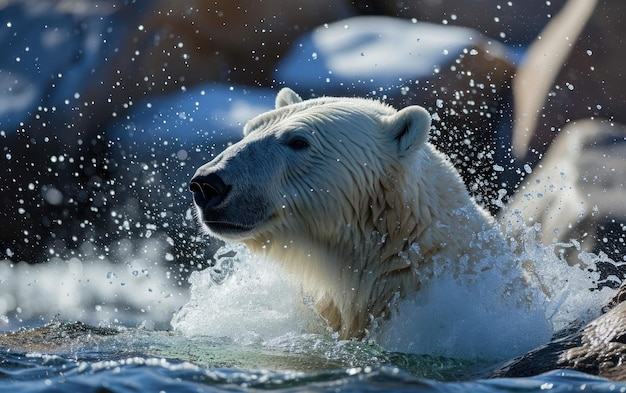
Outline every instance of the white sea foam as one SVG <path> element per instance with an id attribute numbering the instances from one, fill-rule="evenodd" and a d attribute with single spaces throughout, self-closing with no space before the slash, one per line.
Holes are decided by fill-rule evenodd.
<path id="1" fill-rule="evenodd" d="M 215 267 L 192 273 L 190 280 L 191 290 L 190 301 L 173 317 L 172 324 L 174 329 L 186 335 L 199 336 L 228 337 L 244 344 L 260 342 L 294 332 L 301 332 L 313 321 L 311 312 L 304 304 L 302 295 L 276 264 L 257 258 L 252 257 L 247 249 L 240 245 L 228 245 L 217 251 L 217 263 Z"/>
<path id="2" fill-rule="evenodd" d="M 187 289 L 178 285 L 176 280 L 170 278 L 166 267 L 158 262 L 164 246 L 155 241 L 145 241 L 141 248 L 146 251 L 134 256 L 127 252 L 125 263 L 113 263 L 108 257 L 93 255 L 81 259 L 75 258 L 64 260 L 56 257 L 44 264 L 13 263 L 8 261 L 0 261 L 0 330 L 12 330 L 27 325 L 45 323 L 56 317 L 61 320 L 76 320 L 94 325 L 105 324 L 132 326 L 141 324 L 153 328 L 167 328 L 174 312 L 188 300 Z"/>

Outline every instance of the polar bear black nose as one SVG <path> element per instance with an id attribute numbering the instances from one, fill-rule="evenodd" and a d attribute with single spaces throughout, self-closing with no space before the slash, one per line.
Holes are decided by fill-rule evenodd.
<path id="1" fill-rule="evenodd" d="M 214 173 L 211 173 L 207 175 L 199 175 L 192 178 L 189 188 L 194 195 L 194 200 L 197 205 L 202 208 L 211 208 L 220 204 L 224 199 L 232 187 L 224 183 L 220 176 Z"/>

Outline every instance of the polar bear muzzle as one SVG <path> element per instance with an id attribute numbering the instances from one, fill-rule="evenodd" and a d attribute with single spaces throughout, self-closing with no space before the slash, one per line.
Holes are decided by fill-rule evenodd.
<path id="1" fill-rule="evenodd" d="M 226 184 L 218 174 L 214 173 L 197 174 L 192 178 L 189 188 L 193 194 L 193 198 L 201 221 L 208 229 L 215 233 L 223 233 L 244 231 L 249 229 L 231 223 L 224 219 L 220 206 L 230 191 L 232 187 Z"/>
<path id="2" fill-rule="evenodd" d="M 210 173 L 207 175 L 198 175 L 193 178 L 190 183 L 190 190 L 193 194 L 195 203 L 202 209 L 209 209 L 220 204 L 224 199 L 232 187 L 224 183 L 220 176 L 214 173 Z"/>

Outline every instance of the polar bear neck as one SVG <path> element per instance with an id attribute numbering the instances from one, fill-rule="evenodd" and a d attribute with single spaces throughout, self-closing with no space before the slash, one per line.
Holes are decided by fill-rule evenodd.
<path id="1" fill-rule="evenodd" d="M 493 227 L 493 220 L 470 197 L 458 173 L 443 154 L 439 152 L 430 144 L 426 144 L 416 155 L 414 164 L 404 171 L 399 164 L 394 173 L 381 178 L 379 184 L 371 185 L 362 202 L 361 211 L 369 211 L 368 215 L 350 223 L 340 223 L 331 231 L 332 237 L 317 240 L 295 231 L 247 243 L 253 252 L 260 253 L 280 263 L 299 281 L 305 294 L 312 299 L 321 315 L 333 329 L 339 332 L 341 338 L 362 337 L 371 319 L 387 315 L 395 299 L 402 297 L 409 291 L 419 289 L 423 280 L 429 279 L 435 263 L 454 262 L 461 259 L 473 261 L 485 253 L 484 243 L 476 241 L 478 234 Z"/>

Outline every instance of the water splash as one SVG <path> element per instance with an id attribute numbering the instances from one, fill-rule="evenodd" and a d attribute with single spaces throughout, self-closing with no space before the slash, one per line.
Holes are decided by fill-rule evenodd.
<path id="1" fill-rule="evenodd" d="M 252 257 L 247 249 L 240 245 L 228 245 L 217 251 L 217 265 L 200 272 L 193 272 L 190 278 L 190 301 L 173 317 L 172 324 L 174 329 L 188 336 L 230 337 L 243 344 L 256 343 L 293 332 L 302 332 L 309 323 L 316 323 L 312 313 L 304 304 L 302 295 L 289 279 L 276 264 Z"/>
<path id="2" fill-rule="evenodd" d="M 421 290 L 399 301 L 390 318 L 375 321 L 368 338 L 390 351 L 484 360 L 506 359 L 517 356 L 549 341 L 554 333 L 575 321 L 584 322 L 596 316 L 600 306 L 612 293 L 611 289 L 596 290 L 598 275 L 595 264 L 599 260 L 607 261 L 607 257 L 581 253 L 579 266 L 571 266 L 555 253 L 555 247 L 546 247 L 536 241 L 536 227 L 524 228 L 521 237 L 511 243 L 511 247 L 518 250 L 520 261 L 532 261 L 531 287 L 511 285 L 520 278 L 511 276 L 514 270 L 503 267 L 502 261 L 488 260 L 483 262 L 491 267 L 479 275 L 460 278 L 451 269 L 441 268 Z M 297 286 L 276 264 L 252 256 L 244 246 L 228 245 L 217 253 L 226 256 L 213 267 L 191 276 L 191 299 L 173 318 L 172 325 L 175 330 L 189 336 L 227 337 L 240 343 L 262 343 L 272 347 L 276 343 L 295 342 L 313 327 L 319 334 L 320 322 Z"/>

